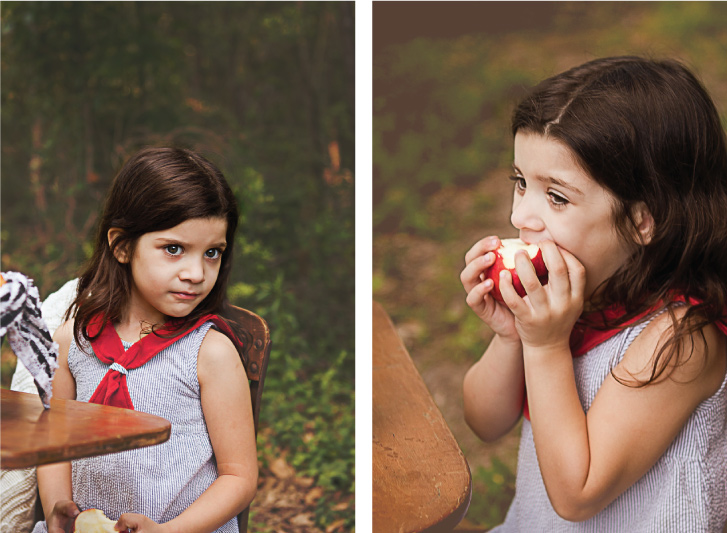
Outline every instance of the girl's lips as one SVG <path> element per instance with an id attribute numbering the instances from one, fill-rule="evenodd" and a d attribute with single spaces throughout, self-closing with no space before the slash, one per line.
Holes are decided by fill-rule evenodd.
<path id="1" fill-rule="evenodd" d="M 172 292 L 172 294 L 178 298 L 183 299 L 193 299 L 197 297 L 197 293 L 176 292 Z"/>

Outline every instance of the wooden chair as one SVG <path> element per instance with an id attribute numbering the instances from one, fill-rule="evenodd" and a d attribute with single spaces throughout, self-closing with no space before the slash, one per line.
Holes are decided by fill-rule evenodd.
<path id="1" fill-rule="evenodd" d="M 255 432 L 257 436 L 260 405 L 271 346 L 270 332 L 266 321 L 254 313 L 242 308 L 231 306 L 230 311 L 233 320 L 251 335 L 250 347 L 241 355 L 250 384 L 250 388 L 254 421 Z M 241 533 L 246 533 L 249 519 L 249 506 L 238 515 L 238 525 Z"/>

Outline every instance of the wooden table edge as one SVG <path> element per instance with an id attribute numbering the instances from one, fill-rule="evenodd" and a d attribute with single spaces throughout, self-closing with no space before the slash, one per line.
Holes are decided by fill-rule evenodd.
<path id="1" fill-rule="evenodd" d="M 469 483 L 459 505 L 453 510 L 451 514 L 440 521 L 424 529 L 419 533 L 440 533 L 451 532 L 464 518 L 470 506 L 472 497 L 472 478 L 468 463 L 466 462 L 469 476 Z"/>
<path id="2" fill-rule="evenodd" d="M 459 454 L 466 468 L 468 483 L 466 488 L 459 499 L 458 505 L 445 517 L 439 521 L 429 525 L 425 525 L 423 529 L 409 533 L 442 533 L 452 531 L 462 520 L 465 516 L 469 508 L 472 497 L 472 488 L 473 484 L 471 470 L 468 462 L 465 456 L 446 422 L 445 426 L 451 437 L 458 447 Z M 381 303 L 373 299 L 372 304 L 373 314 L 380 313 L 385 317 L 391 328 L 395 331 L 395 326 L 391 317 Z M 412 365 L 416 371 L 416 374 L 424 387 L 428 390 L 424 381 L 413 362 L 409 356 Z M 444 420 L 440 410 L 429 393 L 432 402 L 434 406 L 439 412 L 443 420 Z M 400 337 L 398 340 L 403 350 L 408 354 L 408 351 L 404 345 Z"/>
<path id="3" fill-rule="evenodd" d="M 7 469 L 18 469 L 54 463 L 65 462 L 86 457 L 91 457 L 135 449 L 160 444 L 168 441 L 171 435 L 171 421 L 154 414 L 138 411 L 137 415 L 142 415 L 145 420 L 153 419 L 157 428 L 147 429 L 140 435 L 109 437 L 101 441 L 75 444 L 73 449 L 61 448 L 44 451 L 15 449 L 11 450 L 5 449 L 0 449 L 0 468 Z M 14 395 L 26 405 L 31 405 L 32 412 L 44 415 L 50 411 L 43 409 L 40 399 L 36 394 L 2 389 L 3 401 L 7 400 L 6 396 Z M 87 404 L 87 402 L 52 398 L 51 403 L 51 410 L 57 402 L 76 404 Z M 116 409 L 128 411 L 124 408 L 103 406 L 106 409 Z M 65 404 L 61 409 L 66 409 Z"/>
<path id="4" fill-rule="evenodd" d="M 0 469 L 18 469 L 70 461 L 78 459 L 114 453 L 156 445 L 166 442 L 171 437 L 171 422 L 168 427 L 144 436 L 104 443 L 100 450 L 98 444 L 91 444 L 75 448 L 72 452 L 50 451 L 41 458 L 31 452 L 15 454 L 9 457 L 4 451 L 0 456 Z"/>

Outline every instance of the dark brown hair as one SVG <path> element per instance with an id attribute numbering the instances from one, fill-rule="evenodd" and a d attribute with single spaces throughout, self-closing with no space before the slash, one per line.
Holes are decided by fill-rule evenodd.
<path id="1" fill-rule="evenodd" d="M 661 302 L 672 317 L 672 332 L 657 355 L 648 384 L 659 377 L 672 359 L 679 364 L 683 342 L 710 323 L 724 322 L 727 291 L 727 145 L 718 112 L 704 87 L 686 67 L 674 60 L 654 60 L 627 56 L 596 59 L 545 80 L 536 86 L 513 112 L 512 135 L 520 131 L 545 135 L 564 143 L 574 154 L 579 165 L 597 182 L 615 196 L 614 225 L 627 242 L 633 242 L 633 252 L 628 262 L 599 288 L 597 307 L 603 309 L 612 304 L 624 305 L 626 313 L 617 323 L 605 324 L 609 328 L 619 326 Z M 654 220 L 653 235 L 648 243 L 639 240 L 633 213 L 637 205 L 646 205 Z M 689 307 L 681 321 L 676 320 L 673 309 L 677 294 L 700 302 Z"/>
<path id="2" fill-rule="evenodd" d="M 238 222 L 238 208 L 233 192 L 219 169 L 204 157 L 190 150 L 174 148 L 145 148 L 129 158 L 114 179 L 106 200 L 98 227 L 93 254 L 80 277 L 76 299 L 67 314 L 67 319 L 75 315 L 74 336 L 78 345 L 81 338 L 90 339 L 87 328 L 92 319 L 98 315 L 103 316 L 103 322 L 119 320 L 128 302 L 132 278 L 130 263 L 121 263 L 115 259 L 114 250 L 124 250 L 129 257 L 133 257 L 135 246 L 142 235 L 175 227 L 187 220 L 198 218 L 222 218 L 227 221 L 226 240 L 227 246 L 222 255 L 218 277 L 212 291 L 187 317 L 174 321 L 173 325 L 180 330 L 205 314 L 212 313 L 225 316 L 227 307 L 226 290 L 231 267 L 234 237 Z M 108 233 L 110 228 L 121 228 L 121 234 L 109 246 Z M 243 341 L 245 334 L 237 331 Z"/>

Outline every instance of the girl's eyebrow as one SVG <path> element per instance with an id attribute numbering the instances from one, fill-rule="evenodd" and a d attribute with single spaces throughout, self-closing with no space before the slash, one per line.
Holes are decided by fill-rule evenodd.
<path id="1" fill-rule="evenodd" d="M 179 239 L 175 239 L 170 237 L 160 237 L 155 239 L 155 242 L 162 244 L 177 244 L 183 247 L 187 248 L 191 246 L 190 243 L 185 242 Z M 226 241 L 222 241 L 208 245 L 208 248 L 217 248 L 226 249 L 227 245 Z"/>
<path id="2" fill-rule="evenodd" d="M 586 196 L 580 189 L 573 185 L 561 179 L 550 176 L 543 176 L 539 175 L 535 177 L 537 180 L 548 184 L 552 184 L 566 189 L 571 191 L 579 195 Z M 513 165 L 513 169 L 517 174 L 522 175 L 522 173 L 517 166 Z"/>

